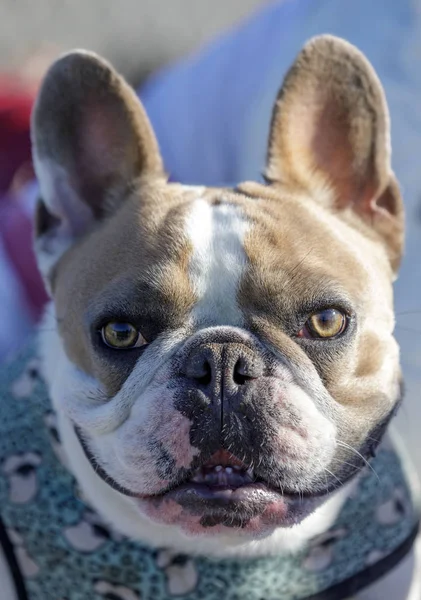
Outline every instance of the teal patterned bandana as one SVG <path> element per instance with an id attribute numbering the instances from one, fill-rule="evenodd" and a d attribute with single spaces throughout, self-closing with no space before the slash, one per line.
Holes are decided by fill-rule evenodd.
<path id="1" fill-rule="evenodd" d="M 181 555 L 169 549 L 155 550 L 125 538 L 105 525 L 92 508 L 79 499 L 76 481 L 62 463 L 62 452 L 46 387 L 39 374 L 38 362 L 32 347 L 4 370 L 0 382 L 0 542 L 6 554 L 20 600 L 161 600 L 175 598 L 186 600 L 323 600 L 347 598 L 383 575 L 400 561 L 411 548 L 418 528 L 418 517 L 412 492 L 400 458 L 394 449 L 383 447 L 371 462 L 371 467 L 359 477 L 357 489 L 345 504 L 332 528 L 309 542 L 304 548 L 291 555 L 253 559 L 213 559 Z"/>

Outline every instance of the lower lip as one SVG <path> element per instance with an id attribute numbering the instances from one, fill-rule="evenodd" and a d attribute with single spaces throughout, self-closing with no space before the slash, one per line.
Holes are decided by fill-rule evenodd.
<path id="1" fill-rule="evenodd" d="M 205 484 L 199 483 L 187 483 L 179 486 L 173 490 L 165 494 L 166 497 L 174 500 L 184 507 L 193 509 L 197 506 L 207 506 L 217 508 L 225 508 L 230 505 L 251 504 L 258 504 L 284 500 L 284 497 L 274 491 L 269 490 L 264 484 L 256 483 L 252 483 L 244 485 L 235 489 L 227 488 L 210 487 Z"/>
<path id="2" fill-rule="evenodd" d="M 141 509 L 155 522 L 177 525 L 191 535 L 219 533 L 229 529 L 257 535 L 270 533 L 275 527 L 289 527 L 298 523 L 315 509 L 320 503 L 320 499 L 299 497 L 294 495 L 284 495 L 260 483 L 251 483 L 235 489 L 223 488 L 212 488 L 204 484 L 191 482 L 182 485 L 160 496 L 139 499 Z"/>

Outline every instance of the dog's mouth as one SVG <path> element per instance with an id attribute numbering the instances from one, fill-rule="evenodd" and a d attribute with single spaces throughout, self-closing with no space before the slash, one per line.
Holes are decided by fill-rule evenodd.
<path id="1" fill-rule="evenodd" d="M 263 487 L 263 483 L 256 478 L 253 469 L 228 452 L 220 449 L 207 461 L 196 469 L 186 480 L 168 489 L 158 496 L 176 499 L 178 503 L 192 507 L 194 503 L 205 503 L 224 504 L 246 500 L 246 496 L 253 490 Z"/>
<path id="2" fill-rule="evenodd" d="M 124 488 L 110 477 L 98 463 L 90 451 L 80 431 L 74 427 L 83 449 L 95 472 L 115 490 L 127 496 L 131 496 L 139 506 L 152 520 L 169 524 L 178 524 L 191 533 L 201 533 L 203 529 L 219 525 L 257 532 L 270 528 L 282 526 L 290 526 L 299 522 L 322 503 L 327 494 L 323 493 L 304 494 L 274 487 L 266 481 L 256 476 L 254 470 L 232 454 L 224 450 L 219 450 L 182 480 L 153 495 L 140 495 Z"/>
<path id="3" fill-rule="evenodd" d="M 242 487 L 255 483 L 256 479 L 253 469 L 245 464 L 227 451 L 219 450 L 205 463 L 196 469 L 186 483 L 192 485 L 201 486 L 211 492 L 219 493 L 222 496 L 228 497 L 229 492 L 233 492 Z"/>
<path id="4" fill-rule="evenodd" d="M 285 486 L 276 487 L 264 479 L 256 475 L 252 467 L 248 466 L 234 455 L 224 450 L 218 450 L 210 459 L 196 469 L 183 481 L 152 497 L 164 496 L 187 488 L 191 489 L 207 498 L 216 498 L 229 501 L 232 497 L 241 498 L 241 490 L 259 489 L 271 491 L 292 498 L 303 498 L 324 496 L 326 492 L 316 493 L 296 492 L 288 490 Z"/>
<path id="5" fill-rule="evenodd" d="M 300 521 L 317 507 L 327 494 L 317 494 L 305 495 L 276 488 L 257 476 L 252 468 L 227 451 L 219 450 L 207 461 L 190 474 L 188 478 L 181 482 L 156 495 L 139 498 L 142 506 L 153 520 L 169 523 L 178 523 L 191 533 L 198 533 L 210 527 L 222 526 L 257 532 L 261 532 L 268 528 L 283 526 L 290 526 Z"/>

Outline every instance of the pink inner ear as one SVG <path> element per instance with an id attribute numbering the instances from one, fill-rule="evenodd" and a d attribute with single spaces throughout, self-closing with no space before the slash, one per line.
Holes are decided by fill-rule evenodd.
<path id="1" fill-rule="evenodd" d="M 386 212 L 390 215 L 395 217 L 399 215 L 401 209 L 400 205 L 396 200 L 396 194 L 394 194 L 391 187 L 387 187 L 386 189 L 377 200 L 373 199 L 372 201 L 376 208 Z"/>
<path id="2" fill-rule="evenodd" d="M 370 204 L 376 192 L 377 184 L 375 180 L 374 156 L 374 148 L 369 149 L 367 160 L 362 160 L 367 152 L 367 148 L 360 149 L 363 156 L 355 156 L 359 149 L 354 147 L 351 138 L 351 132 L 350 113 L 346 106 L 342 110 L 339 101 L 333 102 L 324 102 L 314 127 L 313 137 L 310 145 L 313 155 L 316 168 L 326 174 L 336 193 L 337 207 L 341 209 L 345 208 L 352 203 L 355 210 L 364 212 L 370 210 Z"/>
<path id="3" fill-rule="evenodd" d="M 79 193 L 88 203 L 93 211 L 96 218 L 100 218 L 105 205 L 104 200 L 106 196 L 114 191 L 117 184 L 121 187 L 128 185 L 136 175 L 135 171 L 138 164 L 136 153 L 136 139 L 127 115 L 119 102 L 114 102 L 113 98 L 101 98 L 86 102 L 80 111 L 80 116 L 74 136 L 73 152 L 74 160 L 74 171 L 72 175 L 72 180 Z"/>
<path id="4" fill-rule="evenodd" d="M 124 118 L 122 120 L 121 107 L 117 115 L 117 108 L 105 103 L 91 102 L 83 111 L 80 135 L 80 142 L 81 158 L 83 162 L 83 169 L 93 177 L 106 178 L 127 166 L 124 162 L 132 145 L 131 133 Z"/>

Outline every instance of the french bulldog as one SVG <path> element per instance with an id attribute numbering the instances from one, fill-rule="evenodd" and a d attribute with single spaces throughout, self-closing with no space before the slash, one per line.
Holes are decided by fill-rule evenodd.
<path id="1" fill-rule="evenodd" d="M 186 554 L 243 558 L 293 552 L 329 529 L 356 479 L 376 451 L 402 398 L 402 382 L 398 346 L 394 336 L 393 285 L 401 259 L 404 239 L 404 213 L 400 191 L 391 167 L 389 115 L 382 87 L 371 65 L 354 46 L 326 34 L 308 41 L 288 73 L 273 108 L 264 183 L 243 182 L 234 189 L 192 187 L 168 182 L 153 129 L 135 93 L 107 62 L 93 53 L 75 50 L 53 63 L 41 88 L 32 117 L 33 156 L 41 193 L 36 215 L 34 250 L 51 299 L 40 333 L 40 356 L 67 462 L 91 505 L 120 533 L 158 548 L 163 545 Z M 411 552 L 399 566 L 357 596 L 362 599 L 402 600 L 415 597 L 415 552 Z"/>

